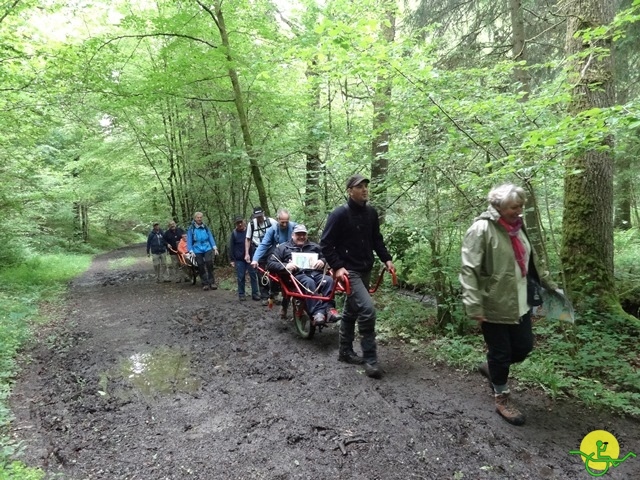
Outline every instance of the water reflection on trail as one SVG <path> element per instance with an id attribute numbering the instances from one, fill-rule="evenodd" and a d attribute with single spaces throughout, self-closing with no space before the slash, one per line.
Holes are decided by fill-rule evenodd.
<path id="1" fill-rule="evenodd" d="M 144 395 L 170 394 L 177 392 L 192 393 L 200 389 L 201 380 L 193 375 L 191 368 L 191 359 L 190 354 L 181 350 L 168 347 L 161 347 L 153 351 L 145 353 L 135 353 L 121 362 L 117 372 L 107 372 L 100 376 L 101 395 L 113 395 L 124 399 L 129 396 L 126 392 L 133 389 Z M 119 376 L 129 388 L 124 385 L 112 385 L 113 391 L 109 391 L 109 379 L 114 379 Z"/>

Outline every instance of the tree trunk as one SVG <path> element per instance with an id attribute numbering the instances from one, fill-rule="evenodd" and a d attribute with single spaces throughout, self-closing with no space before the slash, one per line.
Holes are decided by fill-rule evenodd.
<path id="1" fill-rule="evenodd" d="M 631 214 L 631 199 L 633 194 L 632 175 L 632 160 L 628 154 L 623 154 L 616 159 L 616 174 L 617 184 L 615 216 L 615 228 L 622 230 L 627 230 L 632 227 Z"/>
<path id="2" fill-rule="evenodd" d="M 633 145 L 617 154 L 615 163 L 616 171 L 615 175 L 616 181 L 614 224 L 615 228 L 623 230 L 630 229 L 632 225 L 631 216 L 631 207 L 633 191 L 633 182 L 634 172 L 632 168 L 634 152 L 639 148 L 636 140 Z M 628 102 L 630 95 L 630 89 L 633 82 L 631 72 L 634 68 L 633 63 L 635 55 L 635 49 L 631 47 L 630 42 L 625 42 L 623 46 L 616 45 L 616 77 L 617 81 L 616 96 L 616 105 L 623 105 Z M 621 8 L 626 8 L 630 7 L 630 2 L 625 1 Z M 633 142 L 634 135 L 629 135 L 629 142 Z M 634 138 L 640 138 L 640 128 Z M 632 41 L 635 37 L 629 32 Z"/>
<path id="3" fill-rule="evenodd" d="M 512 52 L 514 61 L 520 62 L 527 61 L 526 46 L 526 37 L 522 6 L 522 0 L 510 0 L 510 13 L 512 25 Z M 529 95 L 530 87 L 529 74 L 521 67 L 515 67 L 514 74 L 516 80 L 520 86 L 520 90 L 525 94 L 521 101 L 526 101 Z"/>
<path id="4" fill-rule="evenodd" d="M 527 197 L 524 214 L 524 219 L 533 248 L 537 256 L 544 265 L 548 265 L 548 258 L 542 234 L 542 229 L 541 218 L 538 211 L 534 186 L 532 182 L 532 178 L 524 178 L 524 186 L 529 193 Z M 512 54 L 514 61 L 521 62 L 528 62 L 526 43 L 526 34 L 523 15 L 522 0 L 510 0 L 509 3 L 512 28 Z M 518 89 L 523 95 L 520 99 L 521 102 L 527 102 L 530 90 L 530 79 L 528 73 L 524 68 L 517 66 L 514 70 L 514 77 L 518 85 Z"/>
<path id="5" fill-rule="evenodd" d="M 613 138 L 607 137 L 603 143 L 604 149 L 593 149 L 567 159 L 564 186 L 563 243 L 561 255 L 569 293 L 577 304 L 601 311 L 611 311 L 615 301 L 613 270 Z M 590 45 L 581 38 L 573 38 L 577 31 L 607 24 L 613 19 L 614 9 L 611 0 L 571 0 L 568 5 L 566 48 L 570 63 L 570 80 L 574 85 L 569 110 L 574 115 L 592 108 L 606 108 L 614 103 L 613 62 L 611 56 L 589 54 Z M 599 40 L 595 46 L 611 51 L 611 40 Z"/>
<path id="6" fill-rule="evenodd" d="M 82 202 L 74 202 L 73 206 L 74 214 L 74 235 L 75 239 L 79 240 L 85 243 L 88 241 L 88 206 Z"/>
<path id="7" fill-rule="evenodd" d="M 199 0 L 196 0 L 200 7 L 210 15 L 217 26 L 229 66 L 227 72 L 231 82 L 234 94 L 234 100 L 239 120 L 246 152 L 249 160 L 251 173 L 256 187 L 260 204 L 263 208 L 268 216 L 270 216 L 269 205 L 265 187 L 262 177 L 258 161 L 259 156 L 254 147 L 245 106 L 244 98 L 240 84 L 239 77 L 236 69 L 232 67 L 233 63 L 233 58 L 231 54 L 231 47 L 222 9 L 222 1 L 218 0 L 213 2 L 214 10 L 209 7 Z"/>
<path id="8" fill-rule="evenodd" d="M 321 207 L 322 199 L 321 179 L 324 168 L 320 153 L 319 139 L 316 133 L 318 126 L 320 114 L 320 91 L 316 69 L 317 65 L 315 61 L 312 61 L 307 70 L 306 75 L 310 88 L 310 100 L 309 111 L 311 120 L 307 128 L 307 132 L 308 140 L 306 148 L 306 171 L 304 211 L 305 221 L 309 230 L 309 236 L 313 238 L 317 237 L 321 226 L 323 212 Z"/>
<path id="9" fill-rule="evenodd" d="M 389 115 L 388 106 L 391 102 L 392 87 L 387 74 L 379 74 L 377 79 L 373 102 L 373 130 L 371 175 L 373 190 L 373 196 L 380 218 L 380 222 L 384 224 L 386 212 L 386 203 L 385 199 L 387 190 L 385 180 L 388 170 L 389 132 L 387 124 Z M 392 44 L 395 37 L 395 5 L 389 3 L 387 13 L 387 22 L 382 25 L 382 36 L 386 44 Z"/>

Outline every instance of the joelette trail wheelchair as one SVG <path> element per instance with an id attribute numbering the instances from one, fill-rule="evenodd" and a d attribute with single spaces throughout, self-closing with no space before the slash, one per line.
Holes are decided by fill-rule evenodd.
<path id="1" fill-rule="evenodd" d="M 316 300 L 326 302 L 333 300 L 336 294 L 344 294 L 349 295 L 350 289 L 348 278 L 343 281 L 335 281 L 329 296 L 325 297 L 307 291 L 301 283 L 289 272 L 285 272 L 274 274 L 258 266 L 259 274 L 265 276 L 281 290 L 283 299 L 282 305 L 285 312 L 290 304 L 293 316 L 294 327 L 299 336 L 306 339 L 312 339 L 316 332 L 320 331 L 331 322 L 324 322 L 320 324 L 316 324 L 307 311 L 306 306 L 306 300 Z M 382 282 L 386 269 L 382 269 L 374 286 L 369 289 L 369 293 L 374 293 L 378 289 Z M 392 281 L 393 285 L 397 285 L 397 278 L 395 272 L 390 272 L 392 276 Z"/>

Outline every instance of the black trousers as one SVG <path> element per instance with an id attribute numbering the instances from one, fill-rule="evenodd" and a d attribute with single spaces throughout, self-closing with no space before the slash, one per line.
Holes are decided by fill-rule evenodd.
<path id="1" fill-rule="evenodd" d="M 209 286 L 213 285 L 214 281 L 213 262 L 213 250 L 210 250 L 204 253 L 196 253 L 196 259 L 198 268 L 198 272 L 203 286 L 207 285 Z"/>
<path id="2" fill-rule="evenodd" d="M 531 318 L 531 311 L 519 318 L 519 324 L 502 324 L 486 322 L 481 324 L 484 339 L 488 347 L 487 360 L 493 385 L 505 385 L 508 380 L 510 366 L 515 363 L 522 362 L 533 349 L 533 336 Z"/>

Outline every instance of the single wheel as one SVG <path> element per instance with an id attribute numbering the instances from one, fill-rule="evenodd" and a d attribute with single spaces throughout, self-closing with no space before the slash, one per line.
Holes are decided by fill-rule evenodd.
<path id="1" fill-rule="evenodd" d="M 296 330 L 301 337 L 305 339 L 312 339 L 315 333 L 316 327 L 312 322 L 304 307 L 303 301 L 297 298 L 291 298 L 291 304 L 293 312 L 293 317 Z"/>

